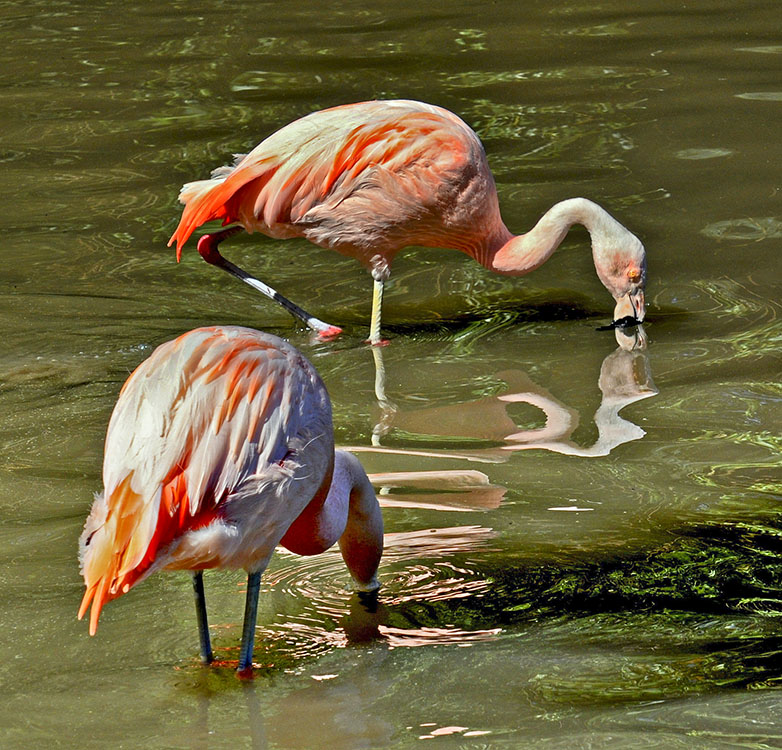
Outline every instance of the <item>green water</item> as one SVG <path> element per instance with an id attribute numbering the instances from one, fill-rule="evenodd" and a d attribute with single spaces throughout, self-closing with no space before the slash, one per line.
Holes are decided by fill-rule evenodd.
<path id="1" fill-rule="evenodd" d="M 4 248 L 0 281 L 5 343 L 0 347 L 0 745 L 4 748 L 410 748 L 423 744 L 452 748 L 782 748 L 782 590 L 780 489 L 780 121 L 782 85 L 778 2 L 522 3 L 492 3 L 73 3 L 0 3 L 0 178 Z M 369 612 L 346 591 L 347 576 L 336 552 L 306 559 L 280 553 L 265 576 L 255 657 L 261 667 L 251 686 L 238 682 L 230 670 L 201 668 L 188 575 L 158 574 L 107 606 L 95 639 L 75 617 L 82 590 L 75 545 L 100 478 L 103 435 L 121 383 L 154 346 L 197 325 L 244 324 L 287 337 L 316 363 L 333 397 L 337 442 L 354 450 L 377 481 L 387 532 L 379 607 Z M 496 277 L 457 252 L 412 249 L 398 257 L 384 305 L 386 404 L 377 404 L 373 353 L 365 346 L 372 280 L 356 262 L 302 242 L 240 236 L 225 243 L 225 254 L 347 333 L 333 344 L 314 343 L 284 312 L 204 263 L 190 247 L 178 266 L 165 244 L 179 217 L 177 191 L 294 118 L 325 106 L 376 97 L 414 97 L 450 108 L 471 124 L 485 143 L 508 227 L 523 232 L 555 201 L 582 194 L 603 204 L 644 241 L 650 259 L 645 347 L 594 329 L 608 321 L 614 305 L 594 274 L 586 233 L 576 230 L 546 265 L 524 280 Z M 236 658 L 243 603 L 243 575 L 211 571 L 204 577 L 217 657 Z M 427 473 L 448 471 L 450 484 Z"/>

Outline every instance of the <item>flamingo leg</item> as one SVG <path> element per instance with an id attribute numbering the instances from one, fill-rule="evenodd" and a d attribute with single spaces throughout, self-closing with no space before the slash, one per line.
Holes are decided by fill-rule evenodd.
<path id="1" fill-rule="evenodd" d="M 238 667 L 237 671 L 240 677 L 250 677 L 252 673 L 252 661 L 259 595 L 261 575 L 260 571 L 248 574 L 245 610 L 241 646 Z"/>
<path id="2" fill-rule="evenodd" d="M 341 328 L 327 323 L 311 315 L 271 287 L 224 258 L 217 249 L 219 243 L 243 228 L 234 226 L 215 233 L 202 236 L 198 243 L 198 250 L 204 260 L 222 269 L 243 281 L 255 289 L 279 304 L 295 317 L 303 322 L 321 338 L 328 339 L 336 336 L 342 332 Z"/>
<path id="3" fill-rule="evenodd" d="M 202 663 L 209 664 L 213 661 L 213 653 L 211 647 L 208 626 L 203 581 L 203 574 L 200 570 L 193 573 L 193 584 L 196 608 L 196 614 L 199 633 L 200 651 Z"/>
<path id="4" fill-rule="evenodd" d="M 398 410 L 397 406 L 387 398 L 385 386 L 386 378 L 386 373 L 383 356 L 383 349 L 379 346 L 373 346 L 372 351 L 375 368 L 375 393 L 381 412 L 381 417 L 378 423 L 373 427 L 371 440 L 372 446 L 377 447 L 381 445 L 380 440 L 391 428 L 393 419 Z"/>
<path id="5" fill-rule="evenodd" d="M 384 345 L 388 343 L 386 340 L 381 339 L 380 333 L 381 325 L 381 313 L 384 285 L 384 281 L 377 279 L 373 279 L 374 283 L 373 290 L 372 306 L 370 328 L 370 335 L 368 341 L 372 346 Z"/>

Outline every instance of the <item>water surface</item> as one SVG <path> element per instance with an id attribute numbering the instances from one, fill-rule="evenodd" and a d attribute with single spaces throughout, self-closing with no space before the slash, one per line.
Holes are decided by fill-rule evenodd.
<path id="1" fill-rule="evenodd" d="M 778 3 L 710 0 L 693 5 L 554 2 L 540 8 L 501 0 L 493 4 L 343 3 L 0 3 L 0 78 L 4 108 L 0 148 L 4 246 L 0 283 L 6 340 L 0 351 L 0 608 L 3 747 L 340 748 L 414 747 L 425 741 L 446 747 L 768 748 L 782 746 L 780 683 L 780 305 L 779 119 L 782 96 Z M 95 639 L 74 618 L 82 592 L 75 545 L 100 476 L 103 434 L 118 390 L 130 371 L 160 343 L 200 324 L 245 324 L 286 337 L 313 359 L 333 396 L 337 442 L 355 449 L 378 486 L 388 531 L 379 606 L 370 612 L 351 594 L 337 552 L 310 559 L 280 553 L 265 576 L 256 652 L 258 679 L 246 687 L 226 669 L 201 669 L 187 575 L 156 575 L 107 607 Z M 383 314 L 391 344 L 383 350 L 387 404 L 375 399 L 373 354 L 363 345 L 369 318 L 371 279 L 354 261 L 300 242 L 237 236 L 225 253 L 347 333 L 333 344 L 315 343 L 282 312 L 204 264 L 191 247 L 178 266 L 165 244 L 180 215 L 176 197 L 182 182 L 204 176 L 290 120 L 325 106 L 377 97 L 419 98 L 451 108 L 475 128 L 486 145 L 507 226 L 522 232 L 555 201 L 579 194 L 600 202 L 643 239 L 650 256 L 646 345 L 594 330 L 609 320 L 613 304 L 593 272 L 586 233 L 576 230 L 546 265 L 524 280 L 496 277 L 456 252 L 411 249 L 397 259 Z M 205 576 L 217 656 L 236 659 L 243 602 L 243 575 L 216 571 Z"/>

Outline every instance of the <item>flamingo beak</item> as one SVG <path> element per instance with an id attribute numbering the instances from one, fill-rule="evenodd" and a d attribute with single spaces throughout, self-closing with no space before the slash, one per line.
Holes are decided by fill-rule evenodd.
<path id="1" fill-rule="evenodd" d="M 628 292 L 618 299 L 614 313 L 614 323 L 630 318 L 636 323 L 642 323 L 645 317 L 645 303 L 644 292 L 641 288 L 637 288 Z"/>

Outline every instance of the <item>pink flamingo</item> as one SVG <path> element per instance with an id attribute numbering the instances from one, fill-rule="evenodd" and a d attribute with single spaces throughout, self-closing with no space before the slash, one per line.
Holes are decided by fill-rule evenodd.
<path id="1" fill-rule="evenodd" d="M 211 179 L 185 183 L 178 198 L 186 206 L 169 244 L 176 242 L 178 259 L 183 245 L 197 227 L 213 219 L 236 225 L 202 237 L 197 246 L 204 259 L 236 275 L 279 302 L 322 336 L 336 335 L 341 329 L 314 318 L 264 284 L 224 259 L 217 250 L 219 242 L 243 228 L 277 238 L 304 237 L 316 244 L 358 259 L 372 273 L 374 288 L 369 342 L 380 344 L 380 321 L 383 289 L 395 254 L 408 245 L 451 248 L 462 251 L 493 272 L 509 275 L 523 275 L 545 263 L 575 223 L 584 225 L 590 233 L 596 273 L 616 301 L 613 322 L 621 324 L 644 321 L 645 250 L 640 240 L 598 205 L 584 198 L 573 198 L 554 204 L 528 233 L 514 236 L 502 222 L 495 185 L 480 139 L 460 118 L 443 108 L 414 101 L 365 101 L 315 112 L 293 122 L 272 134 L 246 155 L 237 156 L 235 165 L 214 170 Z"/>
<path id="2" fill-rule="evenodd" d="M 376 576 L 383 545 L 383 522 L 376 496 L 360 462 L 349 453 L 334 450 L 330 399 L 316 370 L 295 348 L 276 337 L 243 327 L 198 328 L 160 346 L 128 377 L 111 417 L 106 438 L 103 471 L 104 492 L 97 495 L 80 539 L 80 563 L 86 586 L 78 616 L 81 620 L 91 603 L 90 634 L 95 634 L 102 606 L 157 570 L 193 570 L 202 661 L 213 661 L 206 616 L 202 571 L 209 568 L 243 568 L 249 572 L 239 674 L 250 675 L 260 578 L 277 544 L 303 556 L 320 553 L 337 542 L 358 590 L 373 591 L 379 587 Z"/>

